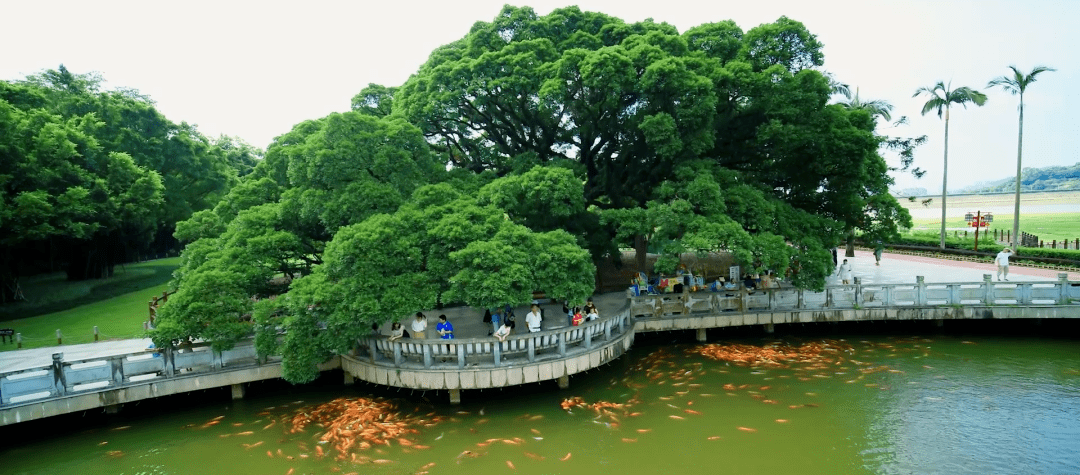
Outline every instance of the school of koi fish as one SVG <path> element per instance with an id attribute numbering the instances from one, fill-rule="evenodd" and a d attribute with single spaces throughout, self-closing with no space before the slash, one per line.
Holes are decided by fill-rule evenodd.
<path id="1" fill-rule="evenodd" d="M 898 351 L 918 351 L 923 340 L 904 341 L 910 345 L 864 342 L 858 348 L 842 340 L 822 340 L 795 344 L 780 342 L 761 345 L 742 344 L 709 344 L 659 348 L 630 365 L 622 377 L 612 378 L 608 390 L 630 389 L 616 400 L 587 400 L 581 396 L 565 397 L 558 405 L 569 415 L 593 413 L 591 421 L 618 433 L 627 419 L 658 410 L 672 420 L 686 420 L 701 416 L 707 405 L 694 403 L 725 391 L 730 397 L 742 392 L 765 404 L 781 404 L 769 396 L 774 383 L 738 384 L 723 380 L 728 370 L 688 356 L 699 356 L 757 370 L 782 368 L 790 370 L 776 377 L 804 380 L 850 374 L 855 377 L 847 383 L 853 383 L 870 374 L 881 372 L 902 372 L 885 365 L 861 361 L 855 356 L 868 353 L 879 356 L 888 356 Z M 393 464 L 391 447 L 396 445 L 406 454 L 431 447 L 418 444 L 422 430 L 444 423 L 452 424 L 447 433 L 460 433 L 458 427 L 477 435 L 481 425 L 488 421 L 482 408 L 470 429 L 460 426 L 472 413 L 458 410 L 455 415 L 440 415 L 437 411 L 424 414 L 420 407 L 404 411 L 392 400 L 362 397 L 340 397 L 321 404 L 305 405 L 299 401 L 279 407 L 269 407 L 258 415 L 267 417 L 253 422 L 232 423 L 233 428 L 252 423 L 271 433 L 286 436 L 278 442 L 286 442 L 295 434 L 307 434 L 297 441 L 299 452 L 266 450 L 267 457 L 290 460 L 327 458 L 360 464 Z M 520 437 L 494 437 L 467 445 L 456 457 L 456 463 L 487 455 L 492 445 L 529 446 L 545 439 L 539 430 L 531 427 L 531 439 Z M 733 425 L 705 438 L 711 442 L 740 433 L 754 434 L 759 428 Z M 638 422 L 630 425 L 633 437 L 620 437 L 623 443 L 635 443 L 654 430 Z M 541 454 L 523 450 L 522 455 L 538 462 L 548 458 L 568 461 L 572 454 L 560 455 L 532 448 Z M 218 436 L 256 440 L 257 430 L 230 431 Z M 187 428 L 206 429 L 225 422 L 225 416 L 218 416 L 202 424 L 189 424 Z M 526 423 L 543 419 L 544 415 L 524 413 L 515 419 Z M 265 442 L 259 440 L 239 444 L 246 451 L 260 446 Z M 436 464 L 431 462 L 412 473 L 423 475 Z M 818 407 L 810 403 L 788 405 L 790 409 Z M 654 389 L 672 387 L 671 392 L 656 396 Z M 108 451 L 106 456 L 114 458 L 124 456 L 121 451 Z M 513 460 L 506 460 L 507 469 L 517 470 Z M 776 424 L 788 424 L 789 418 L 777 418 Z M 867 387 L 877 387 L 879 383 L 867 383 Z"/>
<path id="2" fill-rule="evenodd" d="M 418 433 L 416 426 L 425 425 L 434 425 L 443 419 L 431 412 L 426 418 L 403 415 L 392 402 L 360 397 L 342 397 L 318 405 L 299 408 L 292 417 L 288 419 L 290 433 L 302 432 L 314 423 L 323 431 L 319 438 L 320 443 L 327 443 L 338 453 L 337 460 L 344 460 L 348 458 L 357 459 L 354 449 L 368 449 L 375 445 L 391 446 L 395 441 L 398 445 L 420 449 L 428 448 L 413 441 L 406 436 Z M 321 446 L 316 445 L 317 456 L 323 456 L 324 452 Z"/>

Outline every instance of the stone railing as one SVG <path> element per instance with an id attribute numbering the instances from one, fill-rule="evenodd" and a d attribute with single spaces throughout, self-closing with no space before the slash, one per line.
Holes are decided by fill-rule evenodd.
<path id="1" fill-rule="evenodd" d="M 714 293 L 700 292 L 677 295 L 650 295 L 631 297 L 630 315 L 650 317 L 679 314 L 768 311 L 785 310 L 850 309 L 881 307 L 973 306 L 1016 305 L 1080 305 L 1080 282 L 1069 281 L 1067 274 L 1061 273 L 1057 281 L 1035 282 L 994 282 L 987 273 L 982 282 L 952 283 L 926 283 L 921 275 L 914 284 L 855 284 L 830 286 L 820 292 L 796 289 L 768 289 L 751 292 L 740 290 L 723 291 Z"/>
<path id="2" fill-rule="evenodd" d="M 54 353 L 51 365 L 33 367 L 0 374 L 0 407 L 130 386 L 232 370 L 260 365 L 253 344 L 247 341 L 228 351 L 215 352 L 207 344 L 196 344 L 182 351 L 171 349 L 148 349 L 138 352 L 72 361 L 64 361 L 62 352 Z"/>
<path id="3" fill-rule="evenodd" d="M 358 358 L 373 364 L 398 368 L 449 370 L 462 369 L 466 367 L 497 367 L 510 364 L 527 363 L 565 358 L 583 352 L 593 350 L 603 342 L 608 342 L 632 330 L 633 326 L 625 306 L 618 314 L 575 326 L 566 327 L 538 332 L 511 335 L 501 342 L 494 337 L 454 339 L 449 340 L 435 339 L 420 340 L 405 338 L 390 342 L 387 336 L 375 336 L 358 339 Z"/>

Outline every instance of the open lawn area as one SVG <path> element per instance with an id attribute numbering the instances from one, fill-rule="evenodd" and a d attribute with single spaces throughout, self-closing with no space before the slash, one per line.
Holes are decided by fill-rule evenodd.
<path id="1" fill-rule="evenodd" d="M 1066 239 L 1070 241 L 1070 249 L 1075 239 L 1080 238 L 1080 213 L 1046 213 L 1038 214 L 1021 215 L 1021 231 L 1036 235 L 1047 244 L 1053 240 L 1061 241 Z M 913 218 L 913 224 L 912 231 L 936 231 L 940 229 L 940 218 Z M 1010 212 L 1009 215 L 996 215 L 989 229 L 994 230 L 1012 231 L 1012 216 Z M 970 234 L 974 234 L 974 228 L 969 227 L 961 215 L 960 217 L 947 221 L 946 226 L 949 230 L 961 230 L 966 229 Z M 980 233 L 986 231 L 985 227 Z"/>
<path id="2" fill-rule="evenodd" d="M 1071 242 L 1080 237 L 1080 191 L 1059 192 L 1024 192 L 1021 196 L 1021 212 L 1020 231 L 1036 235 L 1045 242 L 1069 240 Z M 1012 231 L 1015 195 L 1011 193 L 948 196 L 946 229 L 963 233 L 964 229 L 971 234 L 975 231 L 964 220 L 965 213 L 992 212 L 994 219 L 989 229 Z M 941 217 L 940 196 L 925 196 L 910 200 L 898 197 L 899 202 L 911 213 L 913 220 L 912 231 L 936 231 L 940 229 Z M 930 203 L 923 205 L 922 200 L 931 199 Z"/>
<path id="3" fill-rule="evenodd" d="M 0 327 L 12 329 L 22 335 L 25 348 L 56 345 L 55 330 L 61 329 L 64 344 L 88 343 L 93 341 L 93 327 L 97 325 L 102 339 L 142 337 L 144 333 L 142 323 L 149 318 L 147 304 L 150 299 L 166 290 L 173 271 L 179 266 L 179 258 L 170 258 L 118 267 L 113 278 L 90 281 L 72 282 L 65 281 L 62 274 L 51 274 L 28 279 L 22 287 L 29 301 L 0 306 L 3 312 Z M 0 345 L 0 350 L 14 349 L 15 345 Z"/>

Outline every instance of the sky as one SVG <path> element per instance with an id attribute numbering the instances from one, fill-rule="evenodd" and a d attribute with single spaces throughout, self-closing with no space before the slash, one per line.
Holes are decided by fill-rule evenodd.
<path id="1" fill-rule="evenodd" d="M 131 87 L 151 97 L 169 120 L 196 124 L 206 136 L 235 135 L 262 149 L 298 122 L 349 109 L 351 98 L 369 83 L 398 86 L 417 70 L 435 48 L 465 36 L 475 21 L 491 21 L 508 0 L 420 1 L 307 1 L 303 2 L 204 0 L 173 2 L 66 0 L 48 1 L 0 0 L 3 22 L 0 37 L 0 80 L 15 80 L 63 64 L 74 73 L 101 72 L 109 87 Z M 649 18 L 674 25 L 680 32 L 704 23 L 732 19 L 745 31 L 784 16 L 800 21 L 824 44 L 825 70 L 858 91 L 862 100 L 881 99 L 893 104 L 893 117 L 908 116 L 909 124 L 880 132 L 891 135 L 928 136 L 929 142 L 917 150 L 915 165 L 927 171 L 922 179 L 895 172 L 896 189 L 920 187 L 939 194 L 942 186 L 944 122 L 934 114 L 920 115 L 926 97 L 912 98 L 916 89 L 941 81 L 977 89 L 990 96 L 986 106 L 953 109 L 950 122 L 948 184 L 951 191 L 981 182 L 1016 177 L 1018 97 L 985 86 L 990 79 L 1010 73 L 1009 64 L 1027 72 L 1040 64 L 1058 69 L 1040 76 L 1025 94 L 1024 167 L 1068 166 L 1080 162 L 1080 71 L 1079 0 L 804 1 L 604 0 L 567 1 L 536 0 L 511 4 L 532 7 L 541 15 L 571 4 L 633 22 Z"/>

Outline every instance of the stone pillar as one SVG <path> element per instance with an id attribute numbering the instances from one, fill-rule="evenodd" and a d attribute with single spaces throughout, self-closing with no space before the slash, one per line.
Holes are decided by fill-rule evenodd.
<path id="1" fill-rule="evenodd" d="M 774 324 L 770 322 L 771 323 L 766 323 L 764 326 L 765 332 L 768 334 L 773 334 L 775 330 L 774 325 Z"/>
<path id="2" fill-rule="evenodd" d="M 559 389 L 568 389 L 569 387 L 569 377 L 568 375 L 564 375 L 557 378 L 557 382 Z"/>
<path id="3" fill-rule="evenodd" d="M 461 405 L 461 389 L 449 389 L 449 396 L 450 404 L 455 405 Z"/>
<path id="4" fill-rule="evenodd" d="M 349 386 L 353 385 L 355 382 L 355 378 L 351 373 L 347 371 L 343 371 L 344 381 L 343 380 L 344 385 Z"/>
<path id="5" fill-rule="evenodd" d="M 935 319 L 935 326 L 939 328 L 943 327 L 944 325 L 944 319 L 942 319 L 938 318 L 940 319 Z"/>
<path id="6" fill-rule="evenodd" d="M 111 415 L 119 413 L 122 406 L 121 404 L 111 404 L 113 405 L 108 405 L 104 408 L 106 413 Z"/>
<path id="7" fill-rule="evenodd" d="M 698 328 L 697 331 L 696 338 L 698 342 L 707 342 L 706 328 Z"/>
<path id="8" fill-rule="evenodd" d="M 243 399 L 245 395 L 245 388 L 243 384 L 231 384 L 231 394 L 233 400 Z"/>

